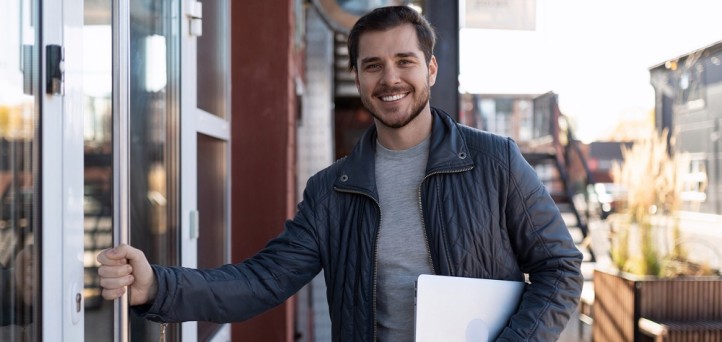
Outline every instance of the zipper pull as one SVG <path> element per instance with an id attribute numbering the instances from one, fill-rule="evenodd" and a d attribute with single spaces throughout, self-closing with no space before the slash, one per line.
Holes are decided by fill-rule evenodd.
<path id="1" fill-rule="evenodd" d="M 160 326 L 160 333 L 159 342 L 166 342 L 166 333 L 167 323 L 161 323 Z"/>

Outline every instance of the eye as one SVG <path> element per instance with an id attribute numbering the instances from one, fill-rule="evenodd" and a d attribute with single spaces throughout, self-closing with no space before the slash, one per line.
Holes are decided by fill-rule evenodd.
<path id="1" fill-rule="evenodd" d="M 379 70 L 381 67 L 381 65 L 377 63 L 373 64 L 368 64 L 363 68 L 368 71 L 372 71 Z"/>
<path id="2" fill-rule="evenodd" d="M 406 66 L 413 65 L 414 63 L 414 61 L 409 59 L 401 59 L 403 60 L 399 60 L 398 64 L 401 66 Z"/>

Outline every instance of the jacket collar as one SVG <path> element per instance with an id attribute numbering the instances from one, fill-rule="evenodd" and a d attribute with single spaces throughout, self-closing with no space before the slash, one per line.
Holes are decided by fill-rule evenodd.
<path id="1" fill-rule="evenodd" d="M 429 156 L 426 168 L 426 175 L 445 172 L 458 171 L 472 168 L 474 164 L 471 158 L 465 141 L 455 121 L 444 111 L 431 107 L 433 121 L 429 149 Z M 377 132 L 375 124 L 365 132 L 348 157 L 338 170 L 334 184 L 334 188 L 341 190 L 364 193 L 378 200 L 375 178 L 375 157 Z"/>

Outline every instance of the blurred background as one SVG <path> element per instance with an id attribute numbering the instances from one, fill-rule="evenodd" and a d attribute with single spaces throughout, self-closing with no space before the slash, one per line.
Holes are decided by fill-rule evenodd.
<path id="1" fill-rule="evenodd" d="M 689 259 L 719 271 L 722 261 L 722 37 L 718 21 L 722 2 L 703 0 L 287 0 L 270 1 L 188 0 L 114 2 L 110 0 L 14 0 L 0 2 L 0 171 L 0 341 L 66 340 L 158 340 L 160 327 L 101 299 L 95 255 L 125 238 L 157 264 L 193 267 L 212 267 L 249 258 L 282 231 L 284 221 L 293 215 L 308 178 L 348 153 L 373 120 L 361 102 L 348 66 L 346 34 L 358 17 L 379 6 L 408 5 L 424 14 L 437 29 L 439 73 L 430 101 L 463 124 L 513 138 L 552 195 L 584 257 L 585 291 L 583 303 L 562 335 L 564 341 L 591 340 L 593 327 L 594 269 L 611 262 L 616 218 L 625 216 L 641 194 L 638 186 L 620 177 L 627 152 L 653 134 L 663 134 L 663 155 L 676 156 L 673 186 L 643 210 L 655 218 L 674 218 L 676 234 L 697 244 L 689 248 Z M 322 274 L 287 302 L 247 322 L 230 324 L 191 322 L 168 326 L 168 340 L 209 341 L 330 341 L 331 331 Z M 78 274 L 83 287 L 67 301 L 51 300 L 70 293 L 53 282 L 58 274 Z M 65 185 L 67 175 L 82 175 L 82 191 L 51 192 Z M 65 154 L 46 154 L 56 146 L 78 149 L 79 162 Z M 50 134 L 56 129 L 77 125 L 56 141 Z M 82 218 L 65 222 L 73 206 L 80 207 Z M 119 187 L 121 169 L 129 174 L 128 187 Z M 722 321 L 718 306 L 710 320 Z M 118 130 L 121 119 L 128 121 L 127 131 Z M 113 143 L 127 140 L 127 152 Z M 125 34 L 126 44 L 119 44 L 119 33 Z M 118 11 L 118 4 L 127 4 L 127 11 Z M 120 202 L 130 209 L 121 213 Z"/>

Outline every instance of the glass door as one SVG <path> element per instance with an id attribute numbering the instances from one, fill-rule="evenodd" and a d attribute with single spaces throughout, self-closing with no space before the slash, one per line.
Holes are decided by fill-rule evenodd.
<path id="1" fill-rule="evenodd" d="M 124 199 L 121 192 L 114 197 L 128 206 L 124 214 L 129 225 L 128 242 L 145 253 L 149 262 L 162 265 L 179 266 L 180 174 L 180 70 L 180 39 L 180 2 L 176 0 L 163 1 L 151 0 L 129 0 L 128 5 L 127 58 L 127 72 L 114 73 L 114 77 L 127 77 L 127 95 L 123 101 L 127 101 L 127 111 L 119 110 L 115 113 L 121 116 L 127 112 L 127 140 L 123 147 L 127 149 L 128 162 L 119 165 L 126 173 L 128 186 L 118 190 L 128 195 Z M 129 341 L 145 341 L 158 340 L 160 326 L 129 312 Z M 166 337 L 167 341 L 178 341 L 179 325 L 169 325 Z"/>
<path id="2" fill-rule="evenodd" d="M 106 302 L 101 299 L 95 257 L 100 250 L 123 241 L 142 248 L 151 262 L 169 265 L 179 264 L 179 112 L 179 57 L 180 1 L 44 0 L 10 0 L 0 2 L 0 152 L 0 341 L 96 341 L 157 340 L 159 330 L 156 325 L 132 316 L 122 301 Z M 179 329 L 170 327 L 168 339 L 178 341 Z"/>
<path id="3" fill-rule="evenodd" d="M 82 264 L 82 139 L 81 79 L 80 75 L 82 42 L 79 29 L 82 24 L 82 2 L 75 0 L 50 1 L 32 0 L 12 0 L 0 2 L 0 98 L 0 341 L 83 340 L 84 302 Z"/>
<path id="4" fill-rule="evenodd" d="M 146 341 L 159 339 L 160 325 L 142 319 L 128 309 L 126 298 L 112 302 L 104 301 L 100 294 L 95 257 L 101 250 L 123 242 L 143 250 L 150 262 L 165 265 L 178 265 L 179 245 L 178 233 L 179 217 L 179 91 L 180 87 L 179 62 L 180 1 L 142 0 L 118 1 L 109 0 L 85 0 L 83 35 L 85 40 L 83 77 L 86 85 L 83 95 L 85 108 L 84 125 L 84 209 L 85 291 L 86 295 L 85 336 L 87 341 Z M 179 325 L 170 325 L 167 330 L 167 341 L 179 340 Z"/>
<path id="5" fill-rule="evenodd" d="M 85 43 L 83 49 L 84 66 L 83 71 L 84 86 L 83 90 L 84 104 L 83 136 L 84 162 L 84 253 L 85 341 L 112 341 L 114 334 L 114 303 L 102 299 L 95 256 L 103 249 L 113 246 L 113 123 L 112 119 L 113 65 L 112 5 L 111 0 L 86 0 L 84 6 L 83 38 Z"/>
<path id="6" fill-rule="evenodd" d="M 0 49 L 0 99 L 0 340 L 5 341 L 37 340 L 39 315 L 42 311 L 38 305 L 40 296 L 39 286 L 40 226 L 38 221 L 39 181 L 38 159 L 40 96 L 39 52 L 38 2 L 7 1 L 0 3 Z"/>

